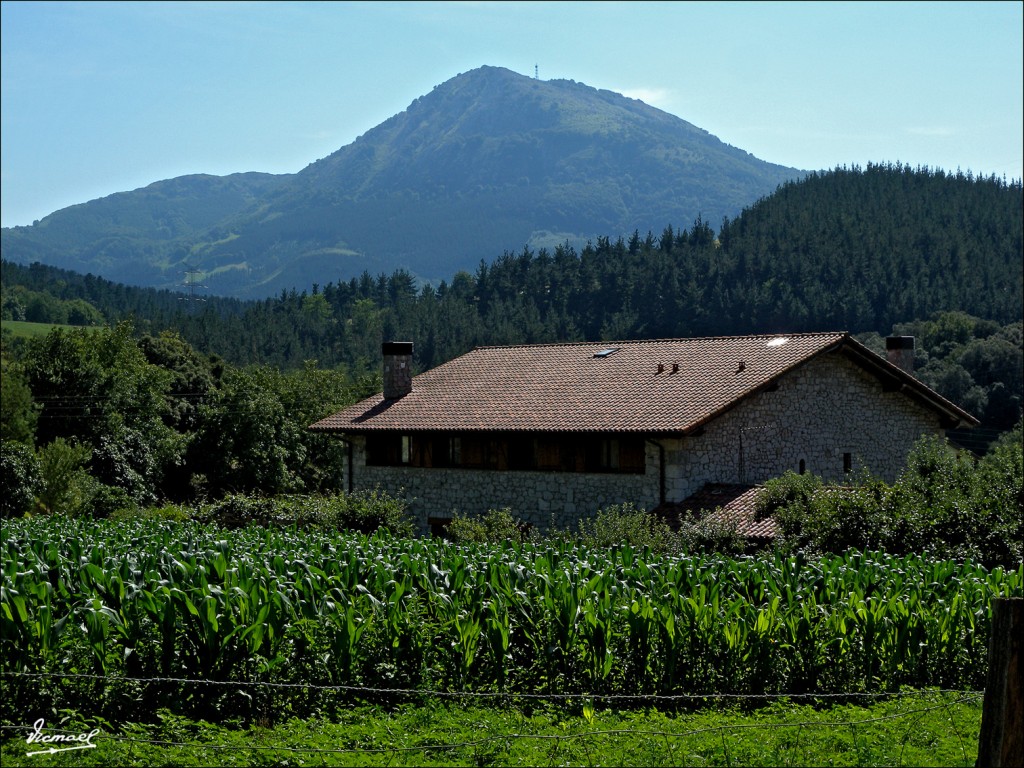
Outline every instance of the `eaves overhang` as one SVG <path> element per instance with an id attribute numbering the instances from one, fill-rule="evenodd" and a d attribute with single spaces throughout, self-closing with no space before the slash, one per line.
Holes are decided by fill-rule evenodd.
<path id="1" fill-rule="evenodd" d="M 882 357 L 851 337 L 848 337 L 837 345 L 842 354 L 865 370 L 877 377 L 882 385 L 884 391 L 901 393 L 939 414 L 943 429 L 959 429 L 976 427 L 981 423 L 977 418 L 933 390 L 911 374 Z"/>

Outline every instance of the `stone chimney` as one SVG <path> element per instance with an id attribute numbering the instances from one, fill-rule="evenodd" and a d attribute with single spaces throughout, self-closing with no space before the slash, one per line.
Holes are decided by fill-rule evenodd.
<path id="1" fill-rule="evenodd" d="M 382 346 L 383 366 L 383 394 L 385 399 L 395 399 L 400 398 L 410 393 L 412 389 L 412 364 L 413 342 L 384 342 Z"/>
<path id="2" fill-rule="evenodd" d="M 914 370 L 914 358 L 915 340 L 913 336 L 891 336 L 886 338 L 886 347 L 887 357 L 889 361 L 909 374 L 913 374 Z"/>

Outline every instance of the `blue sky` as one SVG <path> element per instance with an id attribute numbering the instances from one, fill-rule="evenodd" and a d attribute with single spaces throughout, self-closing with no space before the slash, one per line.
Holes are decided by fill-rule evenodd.
<path id="1" fill-rule="evenodd" d="M 765 160 L 807 170 L 888 161 L 1021 179 L 1024 126 L 1024 2 L 459 2 L 174 2 L 56 3 L 5 1 L 0 4 L 0 200 L 3 226 L 25 225 L 63 207 L 187 173 L 293 172 L 349 143 L 458 73 L 489 64 L 543 79 L 569 79 L 641 99 Z"/>

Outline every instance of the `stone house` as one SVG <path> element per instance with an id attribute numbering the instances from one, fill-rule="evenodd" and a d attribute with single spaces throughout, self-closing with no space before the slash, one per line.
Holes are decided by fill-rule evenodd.
<path id="1" fill-rule="evenodd" d="M 978 424 L 977 420 L 912 376 L 913 338 L 887 338 L 888 359 L 881 357 L 844 332 L 803 334 L 482 347 L 414 377 L 411 342 L 390 342 L 383 344 L 384 392 L 311 425 L 312 430 L 336 434 L 350 447 L 346 483 L 350 490 L 379 487 L 406 496 L 424 531 L 458 514 L 466 516 L 508 506 L 518 518 L 537 526 L 570 526 L 580 517 L 612 504 L 630 502 L 648 510 L 680 504 L 712 486 L 750 487 L 790 470 L 814 473 L 833 483 L 863 468 L 890 482 L 896 478 L 912 445 L 923 435 Z"/>

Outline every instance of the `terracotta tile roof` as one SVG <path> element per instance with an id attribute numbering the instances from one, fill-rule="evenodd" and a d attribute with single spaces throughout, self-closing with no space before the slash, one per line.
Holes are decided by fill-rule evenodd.
<path id="1" fill-rule="evenodd" d="M 824 352 L 849 346 L 856 348 L 860 363 L 915 389 L 931 392 L 917 381 L 841 332 L 802 334 L 508 346 L 479 348 L 413 378 L 413 390 L 403 397 L 386 401 L 380 393 L 310 426 L 317 431 L 358 432 L 382 430 L 684 433 L 695 429 L 794 368 Z M 943 400 L 960 417 L 973 418 Z"/>
<path id="2" fill-rule="evenodd" d="M 689 518 L 705 512 L 704 521 L 723 523 L 734 528 L 739 535 L 749 539 L 774 539 L 778 533 L 778 526 L 773 518 L 757 519 L 756 509 L 757 499 L 764 487 L 732 484 L 708 484 L 703 486 L 700 490 L 681 502 L 662 504 L 653 511 L 675 528 L 679 520 Z"/>
<path id="3" fill-rule="evenodd" d="M 676 432 L 691 429 L 798 364 L 842 341 L 844 333 L 788 335 L 786 343 L 772 343 L 773 336 L 758 336 L 513 346 L 480 348 L 413 378 L 412 393 L 388 402 L 379 394 L 313 425 L 317 430 L 461 430 Z M 616 350 L 604 357 L 597 354 L 608 349 Z"/>

